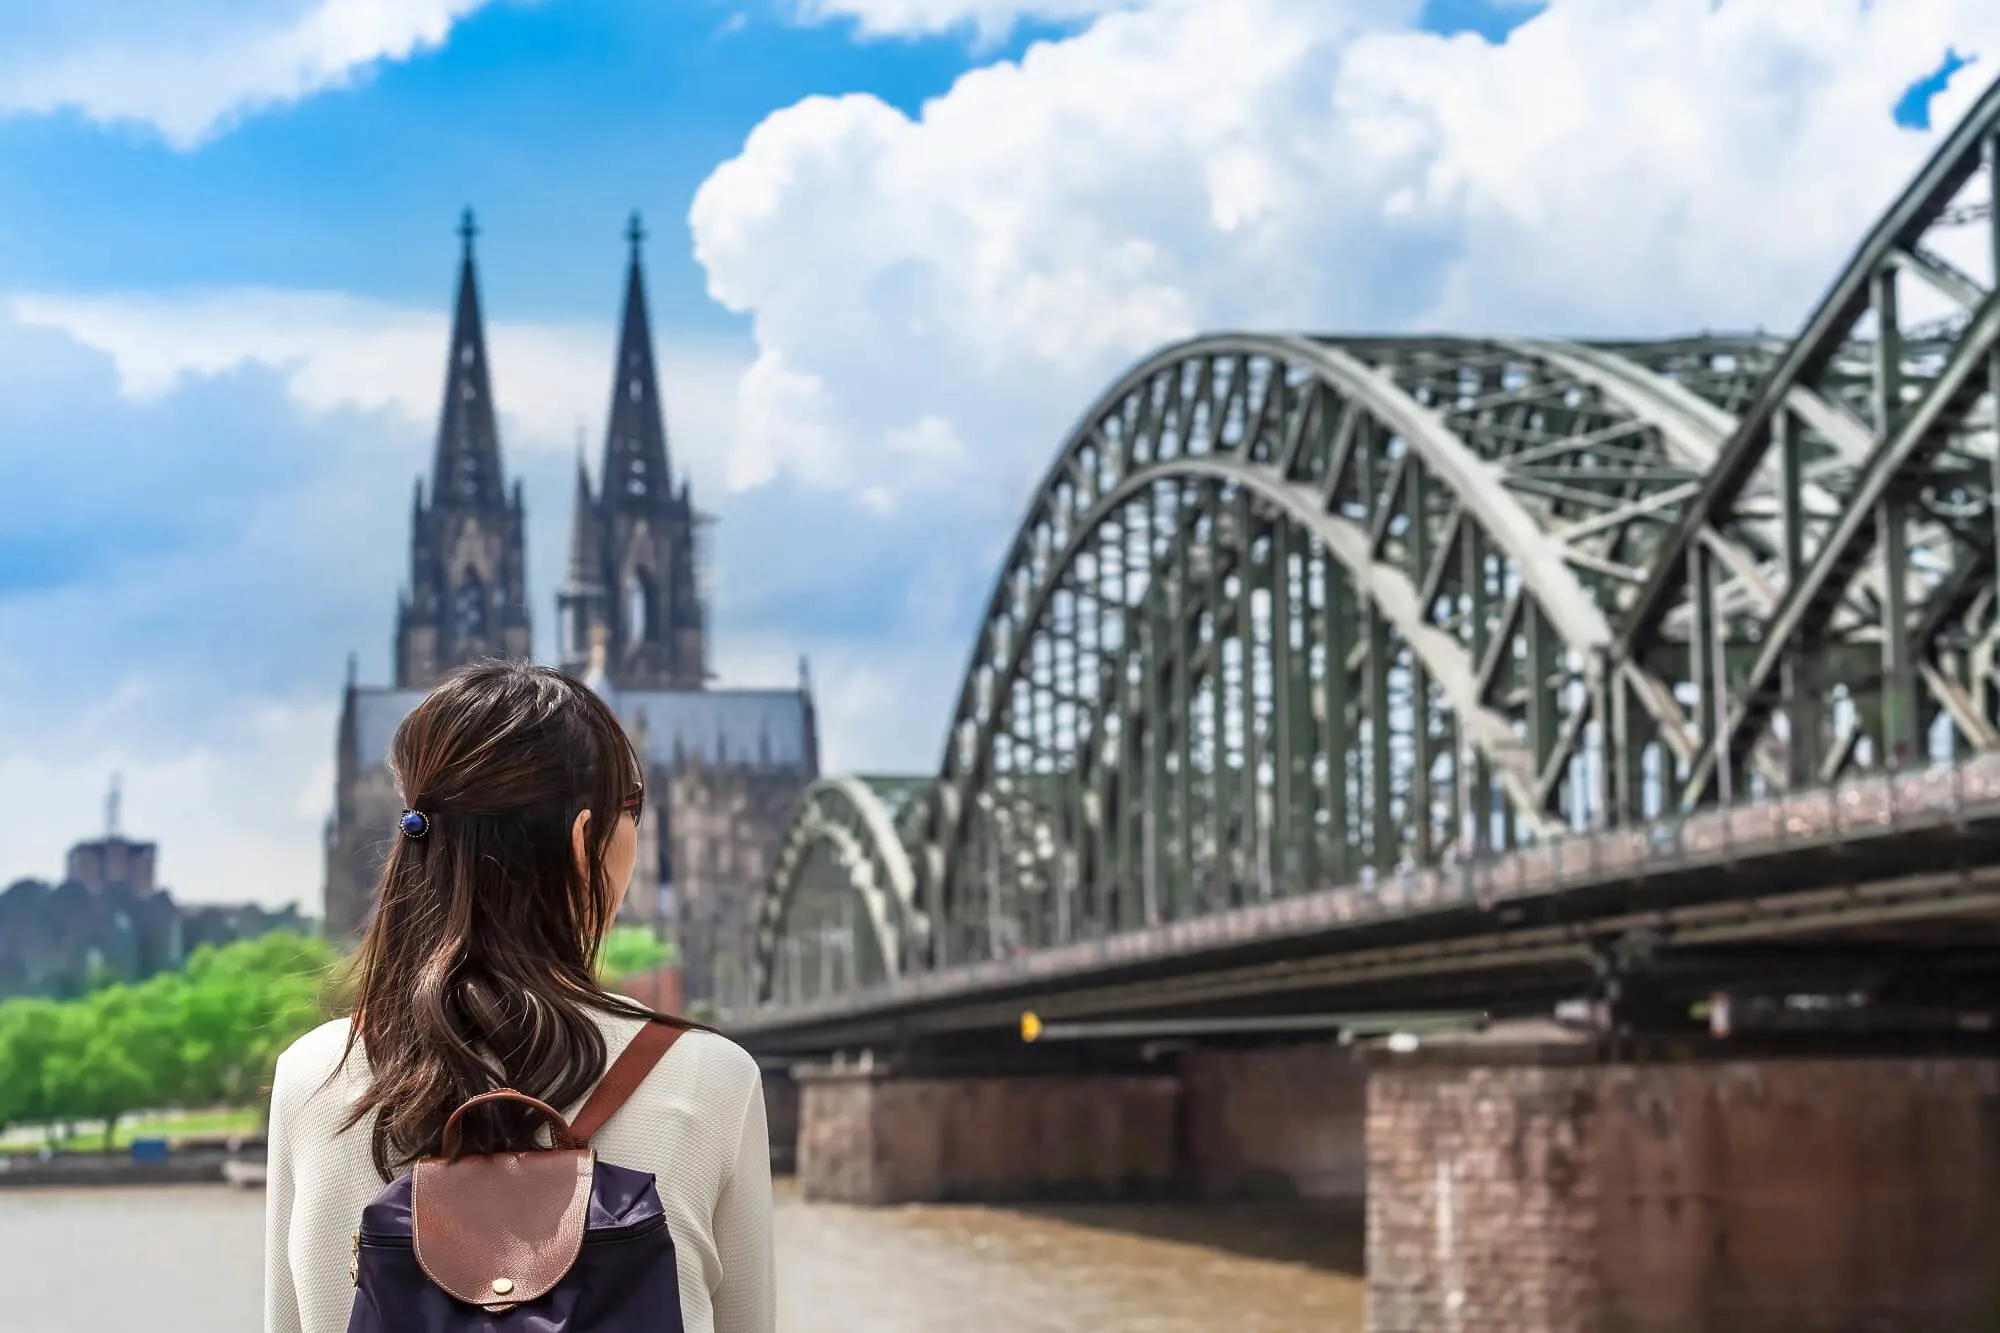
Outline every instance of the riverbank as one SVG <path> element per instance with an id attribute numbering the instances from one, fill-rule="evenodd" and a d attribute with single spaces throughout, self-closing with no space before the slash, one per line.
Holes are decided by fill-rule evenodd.
<path id="1" fill-rule="evenodd" d="M 234 1142 L 176 1144 L 156 1153 L 86 1151 L 0 1154 L 0 1189 L 51 1189 L 232 1184 L 243 1186 L 262 1185 L 266 1151 L 263 1139 Z"/>
<path id="2" fill-rule="evenodd" d="M 53 1126 L 18 1126 L 0 1135 L 0 1155 L 34 1153 L 46 1146 L 61 1151 L 88 1151 L 104 1148 L 122 1152 L 138 1140 L 164 1140 L 168 1142 L 218 1141 L 231 1137 L 260 1137 L 264 1129 L 261 1109 L 224 1107 L 201 1110 L 172 1110 L 135 1113 L 120 1119 L 107 1143 L 103 1122 L 80 1120 L 61 1132 Z"/>

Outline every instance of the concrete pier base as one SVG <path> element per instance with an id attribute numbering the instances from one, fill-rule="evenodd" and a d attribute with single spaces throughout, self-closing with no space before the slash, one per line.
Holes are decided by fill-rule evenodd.
<path id="1" fill-rule="evenodd" d="M 1367 1106 L 1369 1333 L 1963 1333 L 2000 1328 L 2000 1063 L 1992 1060 L 1830 1059 L 1611 1065 L 1545 1048 L 1390 1061 L 1372 1071 Z"/>
<path id="2" fill-rule="evenodd" d="M 800 1093 L 798 1184 L 805 1199 L 864 1204 L 1134 1197 L 1167 1190 L 1174 1184 L 1178 1085 L 1174 1079 L 1127 1076 L 920 1077 L 875 1067 L 797 1070 Z"/>

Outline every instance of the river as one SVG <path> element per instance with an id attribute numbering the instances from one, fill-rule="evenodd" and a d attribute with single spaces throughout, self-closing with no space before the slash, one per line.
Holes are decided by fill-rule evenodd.
<path id="1" fill-rule="evenodd" d="M 800 1203 L 789 1182 L 779 1182 L 776 1217 L 782 1333 L 1297 1333 L 1357 1333 L 1363 1326 L 1358 1231 L 1354 1220 L 1261 1205 L 1217 1208 L 1085 1206 L 1023 1210 L 968 1207 L 913 1207 L 873 1210 Z M 0 1327 L 19 1333 L 257 1333 L 260 1319 L 262 1195 L 211 1188 L 71 1191 L 0 1190 Z"/>

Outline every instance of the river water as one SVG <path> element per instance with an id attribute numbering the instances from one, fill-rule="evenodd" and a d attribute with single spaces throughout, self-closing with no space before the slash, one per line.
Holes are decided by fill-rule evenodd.
<path id="1" fill-rule="evenodd" d="M 776 1215 L 781 1333 L 1293 1333 L 1358 1333 L 1363 1321 L 1357 1220 L 1293 1209 L 1084 1206 L 1023 1210 L 958 1207 L 859 1209 L 799 1202 L 789 1182 L 780 1181 Z M 261 1316 L 262 1195 L 212 1188 L 54 1191 L 0 1190 L 0 1327 L 12 1333 L 257 1333 Z"/>

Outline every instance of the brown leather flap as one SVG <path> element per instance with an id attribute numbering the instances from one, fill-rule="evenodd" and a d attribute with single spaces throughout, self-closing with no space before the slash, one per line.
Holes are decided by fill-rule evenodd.
<path id="1" fill-rule="evenodd" d="M 496 1312 L 541 1297 L 557 1284 L 575 1263 L 584 1235 L 596 1156 L 586 1148 L 460 1158 L 426 1158 L 416 1163 L 412 1183 L 413 1244 L 418 1263 L 433 1282 L 457 1300 Z"/>

